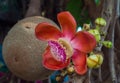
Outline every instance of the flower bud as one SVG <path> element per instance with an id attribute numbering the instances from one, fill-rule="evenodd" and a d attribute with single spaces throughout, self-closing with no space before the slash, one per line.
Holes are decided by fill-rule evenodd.
<path id="1" fill-rule="evenodd" d="M 103 41 L 102 43 L 105 47 L 110 48 L 112 47 L 112 42 L 110 41 Z"/>
<path id="2" fill-rule="evenodd" d="M 67 70 L 68 74 L 70 74 L 74 73 L 74 67 L 72 66 L 68 67 Z"/>
<path id="3" fill-rule="evenodd" d="M 101 27 L 106 26 L 106 22 L 105 19 L 101 18 L 97 18 L 95 21 L 95 24 L 101 26 Z"/>
<path id="4" fill-rule="evenodd" d="M 90 28 L 90 24 L 83 24 L 83 30 L 88 31 Z"/>
<path id="5" fill-rule="evenodd" d="M 61 81 L 62 79 L 63 78 L 59 75 L 57 76 L 56 77 L 56 81 Z"/>
<path id="6" fill-rule="evenodd" d="M 90 29 L 88 32 L 92 34 L 92 36 L 93 34 L 97 42 L 98 42 L 102 39 L 101 38 L 99 31 L 96 29 Z"/>
<path id="7" fill-rule="evenodd" d="M 64 77 L 67 73 L 67 71 L 63 71 L 65 70 L 61 71 L 61 74 L 60 75 Z"/>
<path id="8" fill-rule="evenodd" d="M 99 60 L 98 63 L 95 68 L 96 68 L 100 67 L 103 62 L 103 58 L 102 54 L 98 53 L 100 54 L 95 55 L 97 56 Z"/>
<path id="9" fill-rule="evenodd" d="M 87 66 L 90 68 L 96 68 L 100 67 L 103 62 L 103 57 L 101 53 L 96 53 L 94 54 L 93 54 L 88 57 L 87 58 Z"/>

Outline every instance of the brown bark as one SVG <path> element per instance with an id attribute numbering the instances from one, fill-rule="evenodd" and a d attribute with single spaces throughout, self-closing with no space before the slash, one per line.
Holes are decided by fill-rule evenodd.
<path id="1" fill-rule="evenodd" d="M 30 0 L 27 12 L 26 13 L 25 17 L 36 16 L 40 16 L 41 14 L 41 6 L 42 0 Z"/>

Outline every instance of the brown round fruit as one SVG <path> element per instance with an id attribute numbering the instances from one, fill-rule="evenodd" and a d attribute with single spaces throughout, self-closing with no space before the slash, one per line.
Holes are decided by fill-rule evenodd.
<path id="1" fill-rule="evenodd" d="M 55 23 L 48 19 L 42 17 L 36 16 L 32 17 L 29 17 L 24 19 L 20 21 L 12 27 L 12 28 L 8 33 L 4 40 L 3 45 L 3 57 L 6 64 L 10 71 L 17 76 L 23 79 L 28 80 L 46 79 L 53 71 L 48 70 L 43 67 L 42 62 L 42 55 L 44 52 L 47 45 L 47 42 L 45 42 L 38 40 L 35 36 L 35 27 L 38 23 L 43 22 L 48 22 L 52 24 L 57 27 L 58 27 Z"/>

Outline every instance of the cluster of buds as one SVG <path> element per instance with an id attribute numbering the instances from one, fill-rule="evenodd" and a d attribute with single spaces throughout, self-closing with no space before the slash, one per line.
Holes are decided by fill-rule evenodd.
<path id="1" fill-rule="evenodd" d="M 70 75 L 72 75 L 74 72 L 74 67 L 71 63 L 68 67 L 62 70 L 60 70 L 60 75 L 59 73 L 56 77 L 56 81 L 61 82 L 64 80 L 65 76 Z"/>
<path id="2" fill-rule="evenodd" d="M 102 34 L 105 33 L 101 31 L 101 28 L 105 26 L 106 26 L 106 22 L 105 19 L 101 18 L 97 18 L 95 21 L 95 27 L 91 29 L 90 26 L 90 24 L 84 24 L 83 26 L 83 30 L 87 31 L 93 35 L 94 35 L 95 38 L 97 42 L 97 46 L 99 46 L 101 44 L 106 47 L 109 48 L 113 47 L 112 46 L 112 42 L 110 41 L 101 41 L 102 36 L 106 36 Z M 87 66 L 90 68 L 96 68 L 100 67 L 103 62 L 103 54 L 99 52 L 96 53 L 92 52 L 92 54 L 91 52 L 87 58 Z"/>
<path id="3" fill-rule="evenodd" d="M 91 29 L 90 30 L 90 25 L 88 24 L 84 24 L 83 26 L 83 30 L 85 30 L 92 34 L 93 36 L 94 34 L 94 38 L 95 37 L 97 42 L 99 43 L 101 40 L 101 36 L 103 36 L 103 34 L 101 34 L 100 27 L 102 27 L 106 26 L 106 21 L 102 18 L 97 18 L 95 21 L 95 28 Z M 88 25 L 89 25 L 89 26 L 88 27 Z"/>
<path id="4" fill-rule="evenodd" d="M 104 27 L 105 25 L 106 27 L 106 23 L 105 19 L 101 18 L 97 18 L 95 21 L 95 28 L 91 29 L 90 28 L 90 24 L 84 24 L 83 26 L 83 30 L 85 30 L 92 34 L 92 36 L 93 34 L 99 46 L 99 44 L 101 44 L 106 47 L 109 48 L 113 47 L 112 46 L 112 45 L 111 41 L 101 41 L 101 37 L 106 35 L 102 35 L 105 33 L 103 32 L 102 32 L 100 28 Z"/>

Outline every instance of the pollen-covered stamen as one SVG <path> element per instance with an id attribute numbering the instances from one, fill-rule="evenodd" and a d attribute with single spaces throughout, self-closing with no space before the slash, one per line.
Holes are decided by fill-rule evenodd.
<path id="1" fill-rule="evenodd" d="M 61 61 L 65 62 L 66 60 L 66 56 L 65 49 L 58 43 L 60 42 L 54 41 L 48 41 L 48 45 L 50 46 L 51 53 L 52 53 L 54 58 L 58 61 Z"/>
<path id="2" fill-rule="evenodd" d="M 70 58 L 73 54 L 73 49 L 70 43 L 70 42 L 63 38 L 59 38 L 59 40 L 58 41 L 65 50 L 66 55 L 66 59 Z"/>

